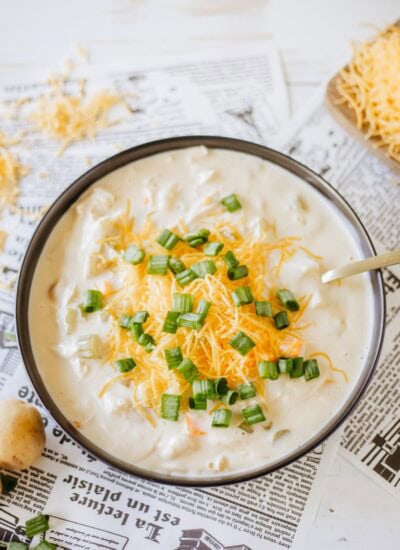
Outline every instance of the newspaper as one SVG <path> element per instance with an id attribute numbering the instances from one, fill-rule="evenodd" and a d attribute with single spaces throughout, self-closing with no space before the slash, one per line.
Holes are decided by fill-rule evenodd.
<path id="1" fill-rule="evenodd" d="M 51 529 L 47 539 L 65 549 L 149 549 L 158 547 L 167 550 L 199 548 L 217 550 L 302 548 L 317 508 L 325 476 L 336 453 L 338 442 L 333 438 L 288 467 L 273 474 L 250 482 L 219 488 L 195 489 L 165 486 L 129 476 L 104 465 L 77 445 L 50 418 L 27 380 L 16 348 L 13 312 L 13 282 L 40 210 L 56 197 L 72 180 L 88 168 L 88 163 L 98 162 L 116 150 L 155 138 L 190 133 L 218 133 L 270 144 L 287 118 L 287 104 L 282 75 L 274 50 L 251 55 L 176 64 L 110 74 L 105 81 L 129 95 L 134 115 L 102 133 L 94 143 L 81 143 L 68 149 L 61 157 L 56 155 L 56 146 L 39 135 L 27 136 L 28 146 L 20 149 L 21 160 L 32 167 L 30 175 L 24 180 L 20 202 L 29 212 L 24 215 L 5 213 L 1 221 L 9 236 L 0 261 L 3 266 L 3 287 L 0 291 L 0 395 L 16 396 L 39 407 L 45 420 L 48 440 L 44 454 L 35 466 L 19 474 L 18 489 L 0 500 L 0 541 L 25 540 L 24 520 L 44 511 L 50 515 Z M 32 96 L 45 89 L 45 83 L 32 81 L 15 85 L 3 85 L 2 94 L 6 100 L 18 98 L 22 94 Z M 18 119 L 6 121 L 1 129 L 11 134 L 23 125 Z M 40 171 L 47 172 L 48 178 L 40 178 Z"/>
<path id="2" fill-rule="evenodd" d="M 296 129 L 291 131 L 288 137 L 281 138 L 281 145 L 290 154 L 322 175 L 339 190 L 355 209 L 368 231 L 379 253 L 400 248 L 400 173 L 390 169 L 367 150 L 362 144 L 355 140 L 334 121 L 322 101 L 322 92 L 318 93 L 310 107 L 295 124 Z M 345 425 L 341 442 L 341 451 L 344 456 L 400 500 L 400 266 L 382 269 L 387 303 L 386 332 L 384 346 L 378 366 L 367 391 Z"/>

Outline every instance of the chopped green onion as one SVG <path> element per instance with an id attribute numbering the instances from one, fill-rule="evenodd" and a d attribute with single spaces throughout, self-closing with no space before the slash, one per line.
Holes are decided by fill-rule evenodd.
<path id="1" fill-rule="evenodd" d="M 185 286 L 197 278 L 197 275 L 190 269 L 185 269 L 187 270 L 181 272 L 176 275 L 176 280 L 181 287 Z"/>
<path id="2" fill-rule="evenodd" d="M 169 230 L 168 229 L 164 229 L 161 233 L 156 240 L 160 245 L 168 250 L 172 250 L 178 242 L 179 242 L 180 238 Z"/>
<path id="3" fill-rule="evenodd" d="M 244 356 L 256 345 L 251 338 L 247 336 L 243 331 L 239 331 L 229 342 L 232 347 L 237 350 L 240 354 Z"/>
<path id="4" fill-rule="evenodd" d="M 239 262 L 232 251 L 228 251 L 223 257 L 223 259 L 229 269 L 239 265 Z"/>
<path id="5" fill-rule="evenodd" d="M 248 286 L 241 286 L 243 287 L 238 287 L 234 290 L 231 293 L 232 298 L 234 303 L 236 307 L 238 307 L 252 303 L 254 300 L 254 298 L 250 289 Z"/>
<path id="6" fill-rule="evenodd" d="M 183 262 L 178 258 L 174 257 L 170 257 L 169 259 L 168 266 L 171 271 L 176 275 L 186 270 L 186 268 Z"/>
<path id="7" fill-rule="evenodd" d="M 200 317 L 203 324 L 208 314 L 208 312 L 211 306 L 211 303 L 204 299 L 200 299 L 196 309 L 196 312 Z"/>
<path id="8" fill-rule="evenodd" d="M 203 250 L 206 256 L 217 256 L 222 250 L 224 246 L 224 244 L 223 243 L 215 242 L 209 242 L 204 248 Z"/>
<path id="9" fill-rule="evenodd" d="M 209 230 L 202 228 L 196 233 L 189 233 L 183 237 L 183 241 L 188 242 L 189 246 L 194 248 L 202 245 L 206 243 L 207 243 L 210 232 Z"/>
<path id="10" fill-rule="evenodd" d="M 239 396 L 241 400 L 245 400 L 256 396 L 256 390 L 253 384 L 243 384 L 239 385 Z"/>
<path id="11" fill-rule="evenodd" d="M 144 260 L 145 254 L 144 250 L 136 245 L 130 245 L 125 251 L 123 255 L 123 258 L 130 263 L 134 265 L 140 264 L 140 263 Z"/>
<path id="12" fill-rule="evenodd" d="M 79 357 L 90 358 L 92 359 L 101 357 L 100 356 L 101 340 L 97 334 L 93 335 L 84 335 L 79 338 L 77 344 L 78 349 L 77 353 Z"/>
<path id="13" fill-rule="evenodd" d="M 131 315 L 125 314 L 121 316 L 119 320 L 119 326 L 126 329 L 130 328 L 130 326 L 132 322 L 133 317 Z"/>
<path id="14" fill-rule="evenodd" d="M 197 313 L 192 313 L 188 313 L 180 314 L 177 320 L 178 327 L 182 327 L 191 328 L 196 330 L 200 330 L 203 326 L 204 323 L 202 317 Z"/>
<path id="15" fill-rule="evenodd" d="M 169 369 L 173 369 L 175 368 L 182 362 L 183 358 L 182 353 L 180 347 L 175 347 L 173 348 L 168 348 L 164 350 L 164 355 Z"/>
<path id="16" fill-rule="evenodd" d="M 228 383 L 226 378 L 222 377 L 215 379 L 214 382 L 215 394 L 220 397 L 224 395 L 228 392 Z"/>
<path id="17" fill-rule="evenodd" d="M 193 382 L 192 389 L 193 395 L 195 398 L 199 395 L 205 395 L 209 399 L 214 399 L 218 398 L 215 387 L 214 381 L 210 380 L 196 380 Z"/>
<path id="18" fill-rule="evenodd" d="M 279 372 L 282 373 L 290 374 L 293 369 L 293 359 L 291 358 L 281 358 L 278 360 L 278 364 Z"/>
<path id="19" fill-rule="evenodd" d="M 101 291 L 97 290 L 86 290 L 81 308 L 83 312 L 88 313 L 97 311 L 103 308 L 103 295 Z"/>
<path id="20" fill-rule="evenodd" d="M 194 397 L 189 397 L 188 404 L 189 404 L 189 408 L 195 410 L 207 410 L 207 396 L 202 394 L 199 394 Z"/>
<path id="21" fill-rule="evenodd" d="M 12 492 L 16 487 L 18 483 L 18 478 L 16 477 L 5 474 L 0 474 L 0 478 L 1 494 L 6 495 Z"/>
<path id="22" fill-rule="evenodd" d="M 282 330 L 286 328 L 290 325 L 287 313 L 286 311 L 279 311 L 274 317 L 275 325 L 278 330 Z"/>
<path id="23" fill-rule="evenodd" d="M 31 538 L 38 534 L 46 532 L 49 528 L 49 521 L 48 523 L 49 517 L 46 515 L 40 515 L 36 517 L 26 521 L 25 524 L 25 531 L 27 538 Z"/>
<path id="24" fill-rule="evenodd" d="M 57 546 L 54 544 L 46 540 L 42 540 L 33 550 L 57 550 Z"/>
<path id="25" fill-rule="evenodd" d="M 320 372 L 317 360 L 313 359 L 309 359 L 309 360 L 304 361 L 304 377 L 306 381 L 308 381 L 314 378 L 316 378 L 320 376 Z"/>
<path id="26" fill-rule="evenodd" d="M 176 333 L 178 327 L 177 322 L 177 320 L 180 314 L 179 312 L 169 311 L 168 310 L 163 326 L 163 332 L 174 334 Z"/>
<path id="27" fill-rule="evenodd" d="M 242 409 L 242 414 L 246 423 L 249 425 L 252 425 L 261 422 L 265 421 L 265 417 L 260 406 L 258 404 Z"/>
<path id="28" fill-rule="evenodd" d="M 237 400 L 239 395 L 238 392 L 237 392 L 233 390 L 228 390 L 228 392 L 226 394 L 222 395 L 221 400 L 227 405 L 233 405 L 235 404 Z"/>
<path id="29" fill-rule="evenodd" d="M 256 315 L 264 317 L 272 317 L 272 306 L 270 302 L 266 301 L 255 301 L 255 303 Z"/>
<path id="30" fill-rule="evenodd" d="M 7 546 L 7 550 L 29 550 L 29 545 L 25 543 L 19 542 L 9 542 Z"/>
<path id="31" fill-rule="evenodd" d="M 142 324 L 146 322 L 149 316 L 149 313 L 146 311 L 139 311 L 135 313 L 133 317 L 132 322 L 136 324 Z"/>
<path id="32" fill-rule="evenodd" d="M 217 269 L 215 262 L 212 260 L 203 260 L 192 265 L 190 268 L 197 276 L 201 278 L 205 278 L 207 274 L 214 274 Z"/>
<path id="33" fill-rule="evenodd" d="M 132 338 L 134 341 L 138 342 L 139 338 L 143 333 L 143 325 L 140 323 L 132 323 L 130 327 L 130 331 Z"/>
<path id="34" fill-rule="evenodd" d="M 191 359 L 187 358 L 186 358 L 178 365 L 177 369 L 184 377 L 189 383 L 193 383 L 199 376 L 199 372 L 196 366 Z"/>
<path id="35" fill-rule="evenodd" d="M 116 361 L 116 365 L 119 372 L 123 373 L 128 372 L 134 369 L 136 365 L 135 361 L 131 358 L 123 358 L 125 359 L 120 359 Z"/>
<path id="36" fill-rule="evenodd" d="M 283 306 L 291 311 L 298 311 L 300 307 L 299 303 L 294 295 L 290 290 L 286 289 L 280 289 L 277 293 L 277 297 L 281 302 Z"/>
<path id="37" fill-rule="evenodd" d="M 233 212 L 242 208 L 242 206 L 236 194 L 233 193 L 221 199 L 221 202 L 226 208 L 229 212 Z"/>
<path id="38" fill-rule="evenodd" d="M 291 371 L 290 372 L 290 377 L 293 378 L 299 378 L 304 375 L 304 364 L 303 357 L 295 357 L 297 358 L 293 358 L 293 367 Z"/>
<path id="39" fill-rule="evenodd" d="M 173 293 L 173 303 L 172 310 L 177 312 L 182 313 L 192 312 L 194 300 L 192 294 L 182 293 L 184 294 L 177 293 Z"/>
<path id="40" fill-rule="evenodd" d="M 149 353 L 155 348 L 155 343 L 154 339 L 151 335 L 147 333 L 142 333 L 144 334 L 141 334 L 138 340 L 139 345 L 143 346 L 146 352 Z"/>
<path id="41" fill-rule="evenodd" d="M 260 377 L 263 379 L 277 380 L 279 377 L 279 371 L 277 363 L 270 361 L 260 361 L 258 364 L 258 369 Z"/>
<path id="42" fill-rule="evenodd" d="M 247 266 L 243 265 L 239 265 L 228 269 L 227 275 L 230 280 L 237 280 L 248 276 L 248 270 Z"/>
<path id="43" fill-rule="evenodd" d="M 154 255 L 150 256 L 148 268 L 147 270 L 148 274 L 159 275 L 166 275 L 167 273 L 169 261 L 169 256 L 165 255 Z"/>
<path id="44" fill-rule="evenodd" d="M 212 427 L 221 427 L 225 428 L 229 427 L 232 415 L 232 411 L 228 409 L 219 409 L 214 412 L 212 419 Z"/>
<path id="45" fill-rule="evenodd" d="M 164 393 L 161 399 L 161 417 L 167 420 L 177 421 L 179 417 L 179 412 L 181 399 L 181 395 L 177 395 Z"/>

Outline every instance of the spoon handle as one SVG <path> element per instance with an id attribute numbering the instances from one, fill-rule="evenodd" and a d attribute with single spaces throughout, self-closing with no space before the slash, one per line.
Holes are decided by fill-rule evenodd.
<path id="1" fill-rule="evenodd" d="M 400 250 L 396 250 L 391 252 L 369 258 L 342 266 L 328 271 L 322 274 L 321 279 L 323 283 L 328 283 L 343 278 L 355 275 L 367 271 L 369 271 L 396 264 L 400 263 Z"/>

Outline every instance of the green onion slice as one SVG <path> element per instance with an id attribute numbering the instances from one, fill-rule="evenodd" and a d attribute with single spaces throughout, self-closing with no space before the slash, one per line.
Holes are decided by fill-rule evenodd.
<path id="1" fill-rule="evenodd" d="M 212 419 L 212 427 L 220 427 L 225 428 L 229 427 L 232 415 L 232 411 L 228 409 L 219 409 L 214 412 Z"/>
<path id="2" fill-rule="evenodd" d="M 224 246 L 224 244 L 223 243 L 215 242 L 209 242 L 204 248 L 203 250 L 206 256 L 217 256 L 222 250 Z"/>
<path id="3" fill-rule="evenodd" d="M 130 263 L 134 265 L 140 264 L 144 259 L 145 258 L 145 254 L 144 250 L 136 245 L 130 245 L 125 251 L 123 255 L 123 258 Z"/>
<path id="4" fill-rule="evenodd" d="M 248 270 L 247 266 L 243 265 L 239 265 L 228 269 L 227 275 L 230 280 L 237 280 L 248 276 Z"/>
<path id="5" fill-rule="evenodd" d="M 86 290 L 81 308 L 83 312 L 88 313 L 97 311 L 103 309 L 103 295 L 101 291 L 97 290 Z"/>
<path id="6" fill-rule="evenodd" d="M 286 289 L 281 289 L 277 291 L 277 296 L 283 306 L 291 311 L 298 311 L 300 307 L 299 303 L 294 295 L 290 290 Z"/>
<path id="7" fill-rule="evenodd" d="M 185 313 L 178 316 L 177 321 L 177 326 L 180 327 L 193 328 L 191 329 L 200 330 L 203 326 L 204 322 L 202 316 L 197 313 Z"/>
<path id="8" fill-rule="evenodd" d="M 45 515 L 40 515 L 36 517 L 26 521 L 25 524 L 25 530 L 27 538 L 31 538 L 38 534 L 46 532 L 49 528 L 49 516 Z"/>
<path id="9" fill-rule="evenodd" d="M 119 372 L 123 373 L 128 372 L 132 370 L 136 367 L 136 365 L 135 361 L 131 358 L 123 358 L 125 359 L 120 359 L 116 361 L 116 365 Z"/>
<path id="10" fill-rule="evenodd" d="M 299 378 L 304 375 L 304 362 L 303 357 L 295 357 L 297 358 L 293 358 L 293 367 L 289 374 L 291 378 Z"/>
<path id="11" fill-rule="evenodd" d="M 130 331 L 132 339 L 137 342 L 138 342 L 139 338 L 143 333 L 143 327 L 141 323 L 131 323 L 130 327 Z"/>
<path id="12" fill-rule="evenodd" d="M 177 293 L 173 293 L 173 303 L 172 310 L 178 312 L 183 313 L 192 312 L 193 308 L 194 299 L 191 294 L 183 293 L 184 294 Z"/>
<path id="13" fill-rule="evenodd" d="M 9 542 L 7 546 L 7 550 L 29 550 L 29 548 L 28 544 L 20 542 Z"/>
<path id="14" fill-rule="evenodd" d="M 253 384 L 243 384 L 239 385 L 239 396 L 241 400 L 245 400 L 256 396 L 256 390 Z"/>
<path id="15" fill-rule="evenodd" d="M 133 317 L 132 322 L 136 324 L 142 324 L 146 322 L 149 316 L 149 313 L 146 311 L 139 311 L 135 313 Z"/>
<path id="16" fill-rule="evenodd" d="M 172 311 L 168 311 L 163 326 L 163 332 L 174 334 L 176 333 L 178 327 L 177 322 L 178 318 L 181 314 L 178 312 Z"/>
<path id="17" fill-rule="evenodd" d="M 229 269 L 239 265 L 239 262 L 232 251 L 228 251 L 223 257 L 223 259 Z"/>
<path id="18" fill-rule="evenodd" d="M 291 358 L 281 358 L 278 360 L 278 364 L 279 372 L 282 373 L 290 374 L 293 369 L 293 359 Z"/>
<path id="19" fill-rule="evenodd" d="M 309 359 L 305 361 L 304 362 L 304 377 L 306 381 L 308 381 L 314 378 L 316 378 L 320 376 L 320 371 L 317 360 L 315 359 Z"/>
<path id="20" fill-rule="evenodd" d="M 155 347 L 155 343 L 154 339 L 151 335 L 147 333 L 142 333 L 144 334 L 141 334 L 138 340 L 139 345 L 143 346 L 146 352 L 150 353 Z"/>
<path id="21" fill-rule="evenodd" d="M 190 268 L 197 276 L 201 278 L 205 278 L 207 274 L 214 274 L 217 269 L 215 262 L 212 260 L 203 260 L 192 265 Z"/>
<path id="22" fill-rule="evenodd" d="M 266 301 L 255 301 L 255 306 L 256 314 L 257 316 L 268 317 L 272 317 L 272 306 L 270 302 Z"/>
<path id="23" fill-rule="evenodd" d="M 180 239 L 177 235 L 173 233 L 169 230 L 168 229 L 164 229 L 161 233 L 156 240 L 160 245 L 168 250 L 172 250 L 179 241 Z"/>
<path id="24" fill-rule="evenodd" d="M 260 406 L 258 404 L 242 409 L 242 413 L 244 420 L 246 424 L 251 425 L 261 422 L 265 421 L 265 417 Z"/>
<path id="25" fill-rule="evenodd" d="M 210 380 L 196 380 L 193 382 L 192 389 L 193 395 L 195 398 L 199 395 L 203 395 L 210 399 L 216 399 L 219 397 L 216 393 L 214 381 Z"/>
<path id="26" fill-rule="evenodd" d="M 274 319 L 275 325 L 278 330 L 282 330 L 286 328 L 290 325 L 287 313 L 286 311 L 279 311 L 274 317 Z"/>
<path id="27" fill-rule="evenodd" d="M 239 331 L 229 342 L 232 347 L 237 350 L 240 354 L 244 356 L 256 345 L 253 340 L 249 337 L 243 332 Z"/>
<path id="28" fill-rule="evenodd" d="M 210 232 L 209 230 L 203 228 L 194 233 L 190 233 L 186 234 L 183 238 L 183 241 L 187 242 L 190 246 L 194 248 L 200 246 L 204 244 L 208 241 L 208 239 Z"/>
<path id="29" fill-rule="evenodd" d="M 185 269 L 187 270 L 181 272 L 176 275 L 176 280 L 181 287 L 185 286 L 197 278 L 197 275 L 190 269 Z"/>
<path id="30" fill-rule="evenodd" d="M 208 314 L 209 310 L 211 306 L 211 303 L 204 299 L 200 299 L 196 309 L 196 312 L 200 317 L 203 324 Z"/>
<path id="31" fill-rule="evenodd" d="M 214 382 L 215 394 L 220 397 L 224 395 L 228 392 L 228 383 L 226 378 L 225 377 L 221 377 L 214 380 Z"/>
<path id="32" fill-rule="evenodd" d="M 242 206 L 236 194 L 233 193 L 221 199 L 221 202 L 226 208 L 229 212 L 233 212 L 242 208 Z"/>
<path id="33" fill-rule="evenodd" d="M 260 377 L 263 379 L 277 380 L 279 377 L 279 371 L 277 363 L 270 361 L 260 361 L 258 364 L 258 369 Z"/>
<path id="34" fill-rule="evenodd" d="M 207 410 L 207 396 L 202 394 L 199 394 L 194 397 L 189 397 L 188 403 L 190 409 L 199 410 Z"/>
<path id="35" fill-rule="evenodd" d="M 199 376 L 199 372 L 196 366 L 191 359 L 187 358 L 186 358 L 178 365 L 177 369 L 184 377 L 189 383 L 193 383 Z"/>
<path id="36" fill-rule="evenodd" d="M 147 270 L 148 274 L 157 275 L 166 275 L 168 270 L 169 256 L 165 255 L 151 255 L 149 261 L 148 269 Z"/>
<path id="37" fill-rule="evenodd" d="M 181 399 L 181 395 L 177 395 L 164 393 L 161 399 L 161 417 L 166 420 L 177 421 L 179 417 L 179 412 Z"/>
<path id="38" fill-rule="evenodd" d="M 236 402 L 239 396 L 238 392 L 237 392 L 233 390 L 228 390 L 228 391 L 226 394 L 222 395 L 221 400 L 227 405 L 234 405 Z"/>
<path id="39" fill-rule="evenodd" d="M 180 347 L 175 347 L 173 348 L 168 348 L 164 350 L 164 355 L 169 369 L 173 369 L 177 367 L 183 360 L 182 352 L 181 351 Z"/>
<path id="40" fill-rule="evenodd" d="M 126 329 L 130 328 L 133 318 L 131 315 L 125 314 L 121 316 L 119 320 L 119 326 Z"/>
<path id="41" fill-rule="evenodd" d="M 186 270 L 186 268 L 183 262 L 178 258 L 174 257 L 170 257 L 169 259 L 168 266 L 171 271 L 176 275 Z"/>
<path id="42" fill-rule="evenodd" d="M 234 303 L 236 307 L 238 307 L 252 303 L 254 300 L 254 298 L 250 289 L 248 286 L 240 286 L 242 287 L 238 287 L 232 291 L 231 295 Z"/>

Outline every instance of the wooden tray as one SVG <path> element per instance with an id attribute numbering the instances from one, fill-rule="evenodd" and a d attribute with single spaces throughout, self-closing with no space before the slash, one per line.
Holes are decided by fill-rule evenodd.
<path id="1" fill-rule="evenodd" d="M 328 83 L 325 96 L 325 101 L 330 112 L 337 121 L 356 138 L 369 148 L 372 152 L 393 169 L 400 172 L 400 162 L 387 156 L 387 147 L 374 148 L 374 139 L 366 139 L 363 131 L 358 129 L 356 123 L 356 117 L 354 111 L 344 103 L 338 104 L 340 97 L 337 91 L 336 86 L 337 82 L 340 77 L 340 73 L 336 73 L 332 79 Z M 400 27 L 400 19 L 394 23 L 394 25 Z"/>

